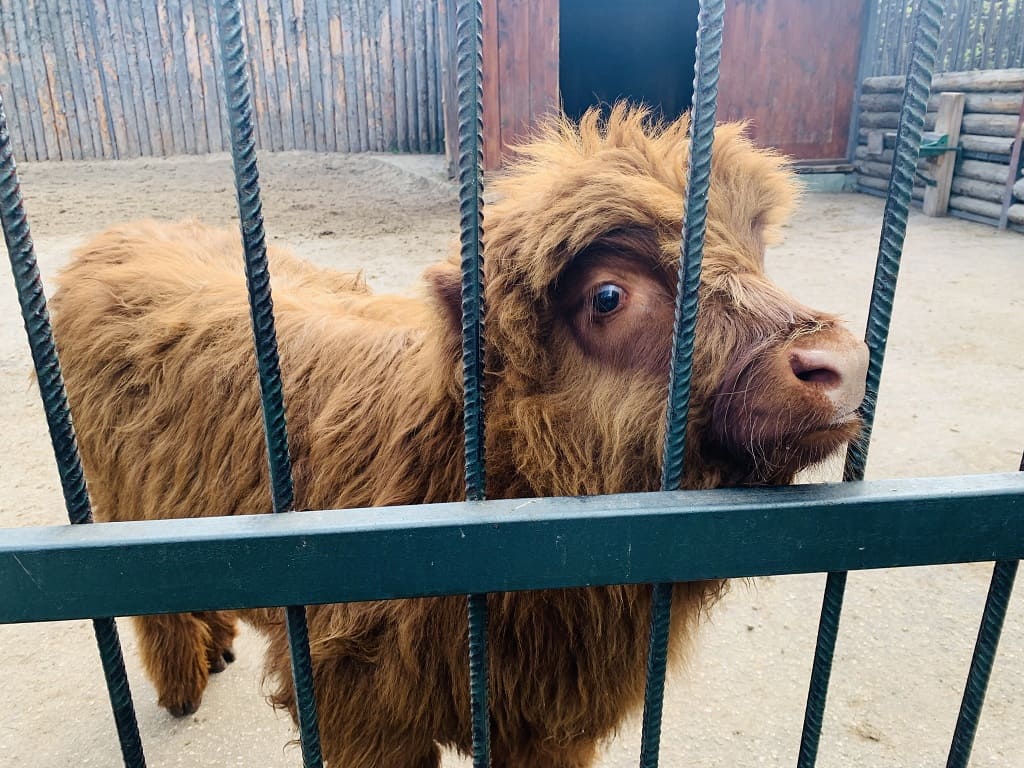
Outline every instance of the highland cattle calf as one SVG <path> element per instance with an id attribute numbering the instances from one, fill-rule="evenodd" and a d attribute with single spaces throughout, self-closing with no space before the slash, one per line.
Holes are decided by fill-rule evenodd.
<path id="1" fill-rule="evenodd" d="M 650 491 L 658 488 L 688 149 L 686 117 L 666 126 L 652 123 L 643 111 L 617 106 L 605 121 L 592 112 L 579 123 L 553 122 L 522 150 L 518 161 L 494 186 L 501 198 L 485 210 L 488 495 L 492 498 Z M 144 222 L 108 230 L 84 247 L 61 276 L 53 302 L 54 325 L 96 515 L 102 521 L 266 512 L 271 508 L 256 369 L 237 233 L 184 224 Z M 428 269 L 421 299 L 371 295 L 359 276 L 317 268 L 273 248 L 269 252 L 298 508 L 340 508 L 459 500 L 463 495 L 459 274 L 450 262 Z M 732 124 L 718 127 L 714 150 L 684 484 L 688 488 L 790 483 L 797 471 L 832 454 L 859 431 L 857 408 L 863 396 L 867 350 L 829 315 L 809 309 L 785 294 L 764 275 L 764 252 L 795 201 L 794 181 L 780 156 L 755 147 Z M 590 765 L 600 742 L 642 701 L 650 603 L 647 586 L 621 586 L 491 595 L 489 627 L 493 761 L 496 768 L 579 768 Z M 309 628 L 325 758 L 338 768 L 438 768 L 440 745 L 470 751 L 465 597 L 311 606 Z M 136 618 L 140 653 L 163 706 L 177 716 L 196 711 L 210 674 L 232 659 L 235 616 L 210 612 Z M 277 706 L 294 708 L 287 643 L 279 611 L 241 613 L 271 639 L 266 666 Z M 722 593 L 722 582 L 680 583 L 674 590 L 672 649 L 678 657 L 701 614 Z"/>

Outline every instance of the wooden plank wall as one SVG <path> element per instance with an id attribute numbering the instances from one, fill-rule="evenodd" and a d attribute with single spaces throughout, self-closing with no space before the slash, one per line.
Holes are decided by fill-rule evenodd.
<path id="1" fill-rule="evenodd" d="M 53 160 L 197 154 L 229 149 L 213 3 L 202 0 L 162 0 L 156 3 L 131 0 L 0 0 L 0 86 L 17 160 Z M 267 150 L 442 152 L 444 134 L 438 37 L 439 11 L 437 0 L 250 0 L 243 4 L 256 117 L 257 147 Z"/>
<path id="2" fill-rule="evenodd" d="M 1008 187 L 1014 194 L 1014 184 L 1021 176 L 1020 158 L 1013 157 L 1013 148 L 1024 110 L 1024 68 L 938 73 L 933 77 L 932 94 L 925 120 L 925 130 L 934 129 L 943 92 L 964 93 L 964 112 L 957 144 L 960 148 L 952 179 L 948 214 L 994 224 L 999 221 Z M 858 191 L 884 196 L 888 185 L 893 157 L 893 147 L 905 81 L 905 76 L 876 76 L 863 79 L 860 100 L 858 143 L 855 152 Z M 1009 225 L 1024 232 L 1024 188 L 1007 210 Z M 918 178 L 912 198 L 919 202 L 924 196 L 924 184 Z M 925 175 L 933 178 L 935 171 L 925 159 L 918 164 Z"/>
<path id="3" fill-rule="evenodd" d="M 760 144 L 774 147 L 797 160 L 834 162 L 846 160 L 860 49 L 859 31 L 864 17 L 865 0 L 818 0 L 795 3 L 791 0 L 734 0 L 727 5 L 724 32 L 718 110 L 718 120 L 749 120 L 751 136 Z"/>
<path id="4" fill-rule="evenodd" d="M 937 55 L 936 71 L 986 70 L 1024 67 L 1024 0 L 944 0 L 945 11 Z M 865 41 L 866 53 L 864 76 L 905 74 L 909 65 L 914 16 L 918 3 L 905 0 L 871 0 L 877 31 L 875 39 Z"/>
<path id="5" fill-rule="evenodd" d="M 491 170 L 499 168 L 510 147 L 519 139 L 525 137 L 539 119 L 559 108 L 559 0 L 483 0 L 483 79 L 484 169 Z M 446 74 L 444 82 L 444 104 L 448 126 L 457 126 L 456 77 L 455 0 L 439 0 L 442 17 L 450 21 L 442 32 L 442 67 Z M 454 175 L 457 158 L 457 132 L 450 130 L 446 134 L 450 173 Z"/>

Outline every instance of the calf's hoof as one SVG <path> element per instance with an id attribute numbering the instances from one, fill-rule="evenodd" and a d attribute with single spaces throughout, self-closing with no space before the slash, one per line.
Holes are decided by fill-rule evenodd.
<path id="1" fill-rule="evenodd" d="M 190 682 L 179 678 L 164 686 L 157 686 L 158 694 L 158 704 L 175 717 L 179 718 L 193 714 L 199 709 L 207 683 L 208 677 L 207 668 L 196 669 L 196 678 Z"/>
<path id="2" fill-rule="evenodd" d="M 209 672 L 213 674 L 221 673 L 226 670 L 227 664 L 223 656 L 219 655 L 209 661 Z"/>
<path id="3" fill-rule="evenodd" d="M 225 671 L 228 664 L 234 662 L 236 657 L 232 649 L 228 648 L 218 652 L 211 653 L 208 667 L 210 672 L 215 674 Z"/>
<path id="4" fill-rule="evenodd" d="M 201 701 L 201 696 L 193 699 L 186 699 L 167 703 L 160 701 L 161 705 L 165 707 L 172 716 L 179 718 L 194 714 L 199 708 Z"/>

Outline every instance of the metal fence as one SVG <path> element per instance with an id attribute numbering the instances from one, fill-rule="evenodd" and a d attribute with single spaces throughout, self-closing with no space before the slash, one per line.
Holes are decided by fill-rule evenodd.
<path id="1" fill-rule="evenodd" d="M 459 163 L 462 239 L 466 502 L 346 513 L 301 512 L 248 519 L 224 518 L 140 522 L 112 529 L 112 524 L 4 531 L 0 546 L 0 623 L 286 605 L 304 766 L 322 766 L 303 604 L 468 593 L 474 767 L 489 766 L 486 593 L 621 583 L 654 583 L 641 767 L 658 765 L 671 584 L 684 580 L 829 571 L 799 755 L 800 768 L 815 764 L 847 570 L 998 559 L 947 765 L 966 766 L 1024 537 L 1024 476 L 1017 474 L 873 483 L 862 480 L 888 332 L 916 162 L 939 38 L 942 2 L 921 0 L 885 211 L 866 339 L 870 350 L 863 438 L 850 448 L 842 485 L 679 492 L 688 405 L 725 1 L 705 0 L 700 6 L 694 105 L 661 493 L 582 499 L 539 499 L 524 513 L 521 502 L 484 501 L 481 125 L 481 0 L 458 2 Z M 233 156 L 276 513 L 290 509 L 292 486 L 256 168 L 252 100 L 239 1 L 219 0 L 217 17 Z M 0 213 L 72 524 L 90 522 L 89 504 L 13 158 L 6 117 L 0 101 Z M 113 620 L 100 617 L 96 629 L 126 766 L 145 764 Z M 239 572 L 229 582 L 196 584 L 183 564 L 230 558 Z M 406 565 L 382 582 L 374 565 L 397 557 Z M 442 570 L 427 565 L 443 541 L 452 567 Z M 109 590 L 115 571 L 119 583 L 160 585 L 155 589 Z M 265 568 L 267 562 L 288 562 L 288 577 Z M 341 563 L 349 577 L 342 584 L 334 577 Z"/>
<path id="2" fill-rule="evenodd" d="M 944 19 L 936 51 L 936 72 L 1024 67 L 1024 0 L 943 0 Z M 913 53 L 911 44 L 916 3 L 909 0 L 872 0 L 866 37 L 864 41 L 865 63 L 862 76 L 906 74 Z"/>

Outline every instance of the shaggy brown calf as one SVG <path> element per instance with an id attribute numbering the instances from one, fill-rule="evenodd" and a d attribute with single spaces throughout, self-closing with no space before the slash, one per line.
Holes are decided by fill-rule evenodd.
<path id="1" fill-rule="evenodd" d="M 658 484 L 687 153 L 687 121 L 652 127 L 642 112 L 617 107 L 606 123 L 589 113 L 579 126 L 555 124 L 523 150 L 523 158 L 499 185 L 502 200 L 487 209 L 488 493 L 492 498 L 653 490 Z M 97 517 L 110 520 L 268 512 L 270 501 L 255 365 L 237 235 L 188 224 L 145 223 L 113 228 L 85 247 L 63 274 L 54 300 L 55 328 Z M 454 501 L 463 495 L 458 273 L 451 263 L 427 271 L 427 299 L 371 296 L 358 276 L 318 269 L 273 249 L 270 258 L 299 509 Z M 737 125 L 723 125 L 715 143 L 685 482 L 687 488 L 790 482 L 798 470 L 827 456 L 857 433 L 866 357 L 864 346 L 827 316 L 798 304 L 767 280 L 763 252 L 794 202 L 794 183 L 777 155 L 753 147 Z M 649 614 L 649 588 L 620 586 L 490 596 L 491 708 L 494 765 L 498 768 L 581 768 L 592 763 L 597 746 L 642 699 Z M 347 768 L 437 768 L 440 745 L 470 750 L 464 596 L 310 607 L 310 635 L 325 755 L 332 765 Z M 230 660 L 235 621 L 226 613 L 138 617 L 139 645 L 163 706 L 179 716 L 197 709 L 209 675 Z M 250 611 L 242 615 L 271 637 L 267 664 L 277 706 L 293 708 L 286 637 L 277 611 Z M 722 582 L 680 584 L 675 587 L 672 644 L 677 655 L 703 610 L 722 592 Z"/>

